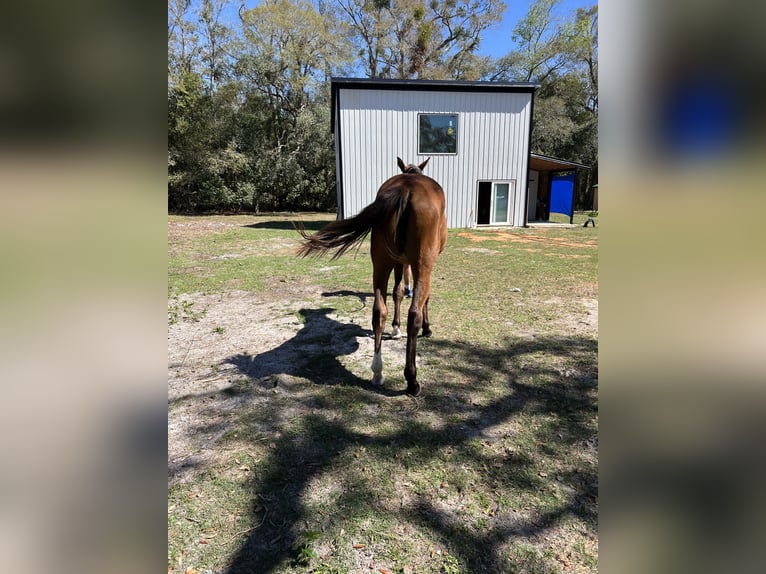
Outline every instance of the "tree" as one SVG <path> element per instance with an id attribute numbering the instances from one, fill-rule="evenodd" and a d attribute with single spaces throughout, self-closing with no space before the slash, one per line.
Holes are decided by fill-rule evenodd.
<path id="1" fill-rule="evenodd" d="M 189 19 L 191 0 L 170 0 L 168 6 L 168 67 L 169 85 L 172 85 L 175 80 L 182 75 L 190 73 L 194 70 L 195 63 L 199 55 L 199 39 L 195 23 Z"/>
<path id="2" fill-rule="evenodd" d="M 168 38 L 168 209 L 187 211 L 218 209 L 238 209 L 245 199 L 246 190 L 243 186 L 248 174 L 248 159 L 240 150 L 235 134 L 236 94 L 229 82 L 231 39 L 231 31 L 221 23 L 221 15 L 226 2 L 222 0 L 200 0 L 195 6 L 188 0 L 171 0 L 169 7 Z"/>
<path id="3" fill-rule="evenodd" d="M 508 80 L 543 83 L 550 77 L 565 68 L 572 61 L 568 46 L 570 33 L 569 27 L 562 24 L 556 16 L 554 11 L 561 4 L 561 0 L 535 0 L 531 5 L 529 11 L 516 25 L 511 38 L 517 48 L 498 60 L 496 70 L 489 79 L 494 80 Z"/>
<path id="4" fill-rule="evenodd" d="M 592 168 L 587 174 L 584 185 L 579 192 L 580 205 L 590 207 L 593 200 L 593 184 L 598 183 L 598 6 L 594 5 L 590 8 L 577 10 L 570 42 L 570 49 L 581 88 L 580 97 L 574 100 L 576 107 L 572 115 L 578 119 L 578 129 L 573 136 L 575 144 L 584 159 Z"/>
<path id="5" fill-rule="evenodd" d="M 221 17 L 224 7 L 228 4 L 228 0 L 201 0 L 198 9 L 198 15 L 200 26 L 200 34 L 203 42 L 201 48 L 200 59 L 204 65 L 203 74 L 207 80 L 209 92 L 214 92 L 217 87 L 228 75 L 230 67 L 229 56 L 231 52 L 231 30 L 221 22 Z"/>
<path id="6" fill-rule="evenodd" d="M 527 13 L 514 28 L 512 37 L 517 47 L 497 61 L 494 71 L 486 77 L 493 80 L 534 81 L 541 85 L 536 95 L 533 120 L 532 151 L 588 164 L 592 169 L 586 172 L 577 191 L 576 201 L 579 206 L 589 206 L 592 182 L 597 181 L 598 65 L 597 6 L 578 10 L 567 19 L 560 18 L 556 12 L 561 0 L 535 0 Z"/>
<path id="7" fill-rule="evenodd" d="M 329 126 L 329 91 L 326 80 L 350 57 L 346 42 L 329 17 L 318 12 L 308 0 L 266 0 L 251 10 L 240 9 L 240 24 L 232 30 L 222 23 L 227 0 L 170 0 L 168 26 L 168 207 L 180 211 L 227 210 L 330 209 L 335 203 L 334 156 Z"/>
<path id="8" fill-rule="evenodd" d="M 345 40 L 328 15 L 321 14 L 308 0 L 264 0 L 257 7 L 242 13 L 243 36 L 247 44 L 240 56 L 254 55 L 270 62 L 271 66 L 259 79 L 273 87 L 284 96 L 288 91 L 295 93 L 302 92 L 306 97 L 315 91 L 333 69 L 350 58 Z M 285 77 L 276 78 L 277 74 Z"/>
<path id="9" fill-rule="evenodd" d="M 249 157 L 240 150 L 236 135 L 236 109 L 232 102 L 233 94 L 232 90 L 220 89 L 214 93 L 209 93 L 206 80 L 201 74 L 192 72 L 179 77 L 173 88 L 169 90 L 168 111 L 168 209 L 180 211 L 194 211 L 218 209 L 237 210 L 249 203 L 248 189 L 245 185 L 249 175 Z"/>
<path id="10" fill-rule="evenodd" d="M 257 90 L 265 96 L 277 116 L 286 113 L 293 127 L 303 108 L 335 68 L 349 58 L 344 38 L 334 30 L 329 19 L 318 12 L 311 3 L 304 0 L 266 0 L 255 8 L 242 12 L 242 20 L 244 41 L 240 50 L 238 71 L 245 79 L 249 87 Z M 278 134 L 275 143 L 279 145 Z"/>
<path id="11" fill-rule="evenodd" d="M 337 17 L 345 23 L 365 73 L 368 77 L 439 79 L 449 78 L 478 79 L 485 71 L 488 61 L 476 55 L 483 32 L 501 20 L 504 5 L 500 0 L 399 0 L 337 0 Z"/>
<path id="12" fill-rule="evenodd" d="M 578 9 L 569 43 L 569 49 L 572 57 L 587 87 L 587 99 L 584 105 L 586 110 L 595 116 L 598 112 L 598 9 L 596 4 L 588 9 Z"/>
<path id="13" fill-rule="evenodd" d="M 259 121 L 248 123 L 253 128 L 240 140 L 252 157 L 252 178 L 253 206 L 255 210 L 267 209 L 328 208 L 334 200 L 334 160 L 332 140 L 329 131 L 329 95 L 327 80 L 337 68 L 349 61 L 348 44 L 328 14 L 322 14 L 307 0 L 267 0 L 250 10 L 242 12 L 243 41 L 240 46 L 237 69 L 245 102 L 242 112 Z"/>

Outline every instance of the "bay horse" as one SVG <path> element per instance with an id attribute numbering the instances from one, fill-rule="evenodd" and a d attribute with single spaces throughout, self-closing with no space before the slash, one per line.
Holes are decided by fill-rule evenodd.
<path id="1" fill-rule="evenodd" d="M 393 270 L 394 274 L 392 339 L 400 337 L 400 307 L 404 292 L 402 278 L 404 266 L 410 265 L 414 287 L 407 319 L 406 365 L 404 371 L 408 395 L 419 396 L 422 387 L 417 380 L 416 357 L 417 336 L 421 329 L 424 337 L 430 337 L 432 332 L 428 317 L 428 306 L 431 288 L 431 275 L 438 257 L 445 247 L 447 239 L 446 203 L 444 189 L 434 180 L 422 173 L 430 158 L 418 165 L 406 164 L 397 156 L 397 163 L 402 173 L 391 177 L 382 184 L 373 203 L 367 206 L 355 217 L 330 223 L 312 235 L 308 235 L 301 227 L 297 228 L 304 240 L 297 254 L 304 257 L 311 254 L 321 255 L 328 251 L 335 250 L 332 260 L 338 258 L 354 245 L 358 245 L 371 233 L 371 256 L 373 267 L 374 304 L 372 314 L 372 324 L 374 335 L 374 355 L 371 367 L 373 372 L 372 385 L 383 384 L 382 336 L 388 313 L 386 302 L 389 277 Z"/>

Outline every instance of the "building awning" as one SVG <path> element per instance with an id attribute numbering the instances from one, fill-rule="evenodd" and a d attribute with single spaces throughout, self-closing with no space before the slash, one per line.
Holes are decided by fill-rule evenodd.
<path id="1" fill-rule="evenodd" d="M 530 169 L 537 171 L 566 171 L 580 168 L 585 169 L 591 169 L 587 165 L 533 153 L 530 153 Z"/>

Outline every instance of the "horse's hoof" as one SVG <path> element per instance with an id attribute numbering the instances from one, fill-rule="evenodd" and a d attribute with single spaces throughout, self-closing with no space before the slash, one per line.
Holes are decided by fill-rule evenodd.
<path id="1" fill-rule="evenodd" d="M 410 384 L 408 382 L 407 393 L 407 394 L 412 395 L 410 396 L 416 397 L 420 395 L 422 390 L 421 385 L 417 382 Z"/>
<path id="2" fill-rule="evenodd" d="M 372 381 L 372 385 L 377 387 L 382 386 L 383 382 L 383 378 L 382 374 L 377 374 L 373 376 Z"/>
<path id="3" fill-rule="evenodd" d="M 428 338 L 432 337 L 433 333 L 431 329 L 427 329 L 429 330 L 423 330 L 422 335 L 423 337 Z"/>
<path id="4" fill-rule="evenodd" d="M 391 335 L 391 339 L 400 339 L 402 336 L 401 332 L 399 328 L 394 328 L 392 331 Z"/>

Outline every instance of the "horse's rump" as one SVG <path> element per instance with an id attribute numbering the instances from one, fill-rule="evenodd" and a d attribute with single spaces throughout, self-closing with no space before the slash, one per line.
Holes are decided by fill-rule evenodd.
<path id="1" fill-rule="evenodd" d="M 413 245 L 413 239 L 418 243 L 426 240 L 425 235 L 439 229 L 438 223 L 444 212 L 445 201 L 443 191 L 437 182 L 424 175 L 405 174 L 393 177 L 386 181 L 380 190 L 379 197 L 384 195 L 391 204 L 395 203 L 398 196 L 398 209 L 388 211 L 390 219 L 380 224 L 385 231 L 385 240 L 389 257 L 399 263 L 405 263 L 408 258 L 407 249 Z"/>

